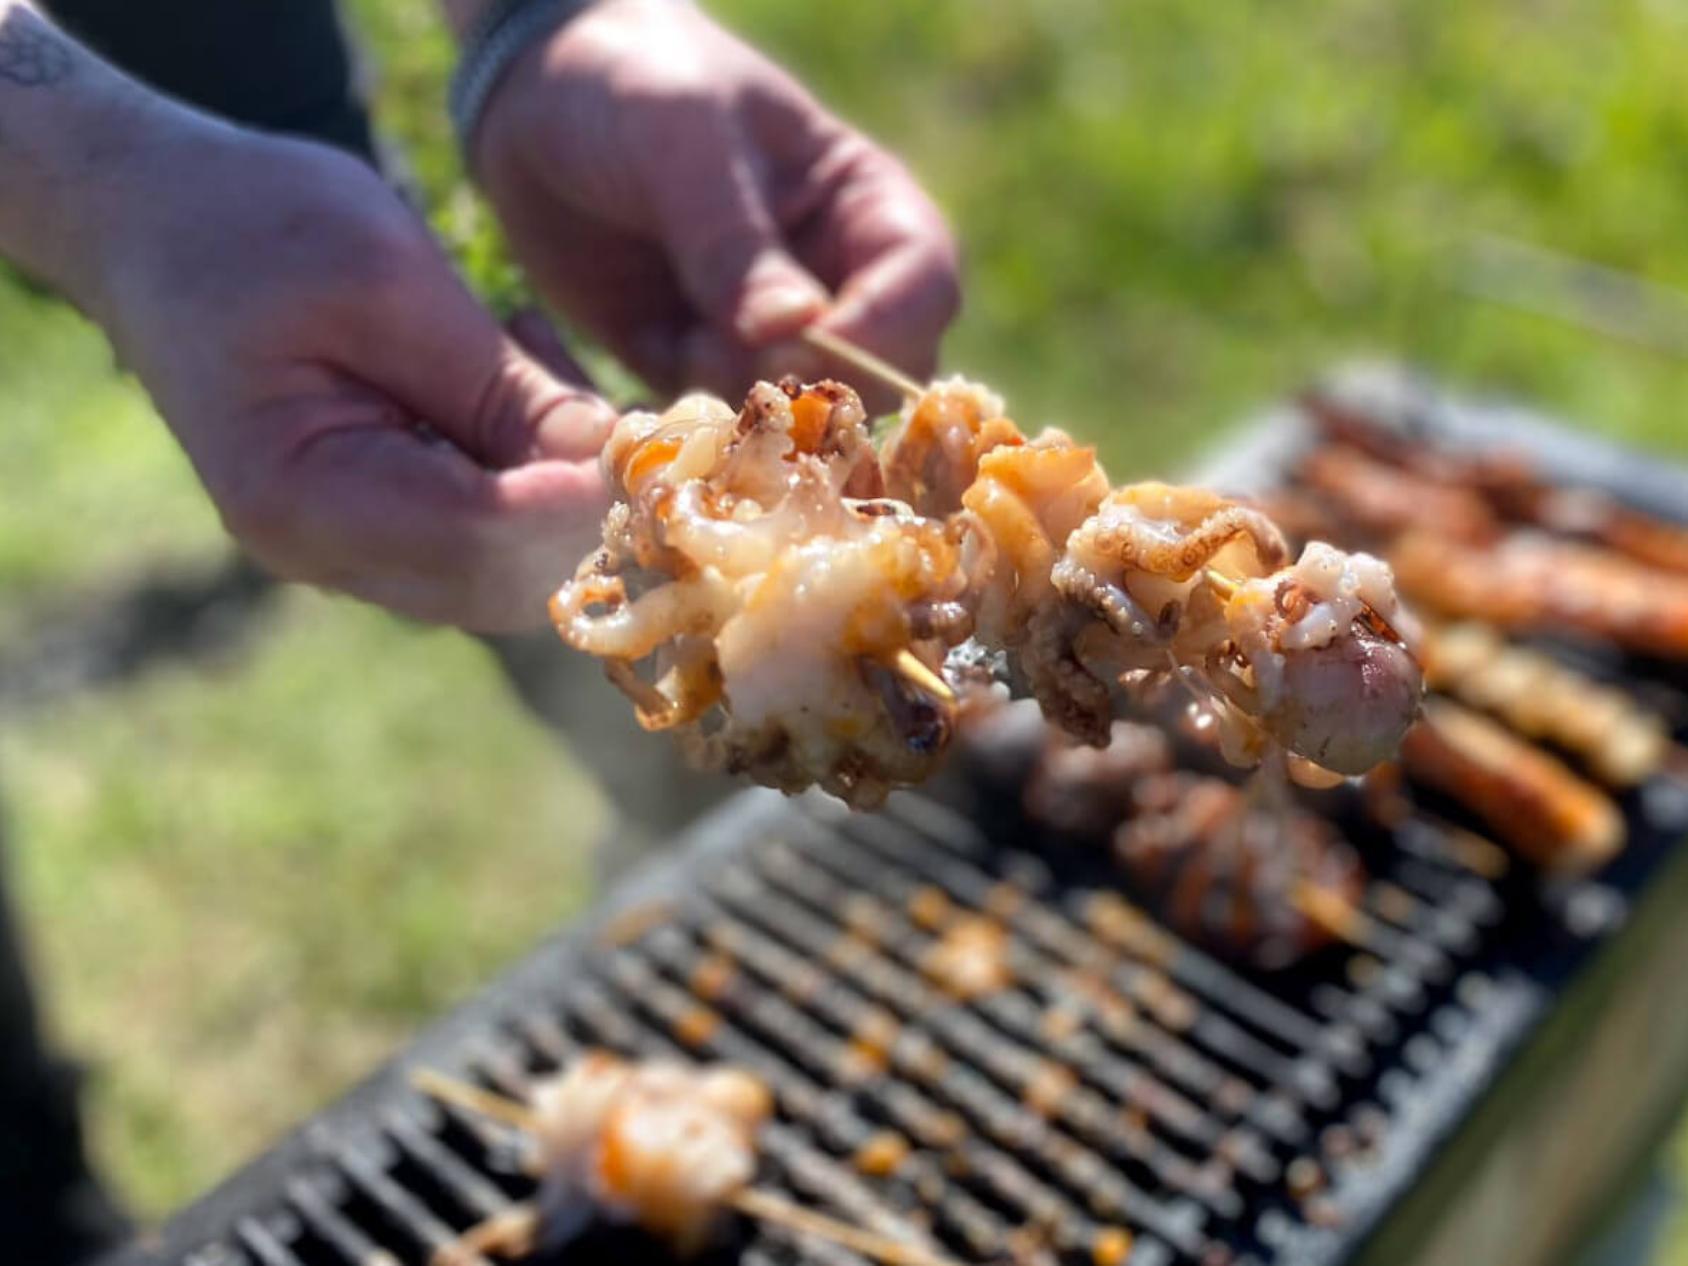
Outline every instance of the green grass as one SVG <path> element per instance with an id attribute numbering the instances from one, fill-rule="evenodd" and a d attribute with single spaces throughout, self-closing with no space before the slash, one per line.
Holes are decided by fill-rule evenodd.
<path id="1" fill-rule="evenodd" d="M 967 252 L 968 301 L 948 361 L 1003 388 L 1028 423 L 1056 422 L 1101 442 L 1118 475 L 1168 468 L 1241 416 L 1338 358 L 1379 353 L 1419 361 L 1450 380 L 1520 395 L 1636 443 L 1688 452 L 1688 364 L 1462 294 L 1463 250 L 1476 233 L 1510 236 L 1688 288 L 1688 97 L 1681 92 L 1688 17 L 1661 0 L 1384 3 L 1380 0 L 1039 0 L 951 0 L 822 8 L 779 0 L 723 0 L 715 9 L 797 69 L 822 97 L 900 149 L 952 213 Z M 585 897 L 583 858 L 602 811 L 560 751 L 518 714 L 478 647 L 339 602 L 294 593 L 249 650 L 214 664 L 178 667 L 41 712 L 0 718 L 0 757 L 11 853 L 64 1034 L 93 1065 L 95 1135 L 103 1157 L 141 1210 L 155 1214 L 186 1198 L 349 1079 Z M 69 597 L 120 588 L 139 571 L 218 557 L 221 534 L 184 461 L 94 334 L 52 302 L 0 282 L 0 378 L 6 460 L 0 464 L 0 640 Z M 463 186 L 438 106 L 449 42 L 417 0 L 352 0 L 375 53 L 384 125 L 404 143 L 433 219 L 483 293 L 507 306 L 520 290 L 481 206 Z"/>
<path id="2" fill-rule="evenodd" d="M 408 627 L 349 602 L 298 592 L 283 601 L 258 653 L 219 669 L 169 668 L 112 694 L 85 698 L 0 730 L 19 874 L 33 914 L 60 1019 L 80 1051 L 96 1059 L 96 1135 L 141 1208 L 160 1211 L 200 1188 L 381 1056 L 422 1018 L 440 1011 L 579 905 L 588 890 L 583 862 L 602 818 L 596 794 L 512 706 L 485 652 L 459 635 Z"/>

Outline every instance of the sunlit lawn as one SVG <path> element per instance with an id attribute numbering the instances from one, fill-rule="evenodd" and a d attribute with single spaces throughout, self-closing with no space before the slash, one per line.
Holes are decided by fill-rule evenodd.
<path id="1" fill-rule="evenodd" d="M 1001 385 L 1025 420 L 1057 422 L 1101 442 L 1120 474 L 1166 468 L 1233 419 L 1336 358 L 1377 351 L 1422 361 L 1451 378 L 1523 395 L 1631 440 L 1688 453 L 1688 367 L 1676 360 L 1462 295 L 1462 253 L 1475 233 L 1508 235 L 1688 286 L 1688 99 L 1680 89 L 1688 20 L 1666 3 L 1421 3 L 932 0 L 922 5 L 830 6 L 734 0 L 715 6 L 797 66 L 820 93 L 901 147 L 953 212 L 968 253 L 969 300 L 950 363 Z M 271 609 L 259 638 L 215 662 L 172 666 L 128 684 L 0 719 L 0 794 L 9 812 L 7 843 L 63 1033 L 92 1066 L 95 1134 L 106 1163 L 141 1210 L 156 1214 L 185 1199 L 359 1072 L 586 898 L 583 859 L 602 819 L 597 801 L 561 752 L 511 705 L 496 671 L 474 643 L 325 598 L 292 592 Z M 78 319 L 42 300 L 0 286 L 0 648 L 49 608 L 114 589 L 155 566 L 206 566 L 224 550 L 216 520 L 161 428 Z M 458 182 L 435 103 L 448 50 L 422 3 L 357 0 L 353 8 L 374 33 L 385 121 L 407 144 L 433 213 L 483 288 L 508 295 L 511 280 Z"/>

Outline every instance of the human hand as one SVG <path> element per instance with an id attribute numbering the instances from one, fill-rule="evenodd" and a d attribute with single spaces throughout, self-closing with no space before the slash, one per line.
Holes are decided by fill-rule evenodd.
<path id="1" fill-rule="evenodd" d="M 655 388 L 668 394 L 701 385 L 734 399 L 755 377 L 814 376 L 824 367 L 817 354 L 794 338 L 811 321 L 868 348 L 920 378 L 934 369 L 941 336 L 959 307 L 956 249 L 940 212 L 896 159 L 823 109 L 793 78 L 691 6 L 668 0 L 602 0 L 529 50 L 511 67 L 489 101 L 473 141 L 472 163 L 533 283 L 549 301 L 599 339 Z"/>
<path id="2" fill-rule="evenodd" d="M 168 127 L 139 147 L 115 189 L 81 299 L 150 392 L 235 536 L 264 564 L 284 577 L 338 589 L 419 618 L 493 632 L 542 624 L 545 598 L 590 544 L 607 501 L 594 456 L 615 414 L 582 386 L 563 383 L 518 349 L 460 283 L 419 220 L 363 165 L 323 147 L 254 136 L 175 111 Z"/>

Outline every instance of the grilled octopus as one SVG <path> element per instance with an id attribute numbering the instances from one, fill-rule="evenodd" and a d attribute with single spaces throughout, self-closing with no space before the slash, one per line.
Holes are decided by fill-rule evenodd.
<path id="1" fill-rule="evenodd" d="M 1148 482 L 1112 490 L 1093 450 L 1052 429 L 1028 441 L 987 390 L 953 379 L 912 400 L 882 456 L 874 450 L 858 398 L 847 387 L 758 383 L 740 411 L 707 397 L 687 397 L 666 414 L 630 413 L 615 428 L 602 458 L 616 503 L 605 523 L 604 544 L 554 597 L 551 615 L 566 643 L 602 658 L 648 728 L 675 730 L 700 759 L 790 792 L 815 784 L 858 807 L 876 806 L 892 787 L 922 782 L 939 763 L 956 724 L 957 700 L 937 670 L 962 640 L 1007 657 L 1015 678 L 1059 727 L 1085 743 L 1104 746 L 1119 697 L 1149 677 L 1172 674 L 1204 694 L 1231 736 L 1226 752 L 1247 765 L 1277 745 L 1342 776 L 1384 757 L 1413 718 L 1420 685 L 1386 567 L 1324 547 L 1291 564 L 1281 534 L 1261 512 L 1204 490 Z"/>
<path id="2" fill-rule="evenodd" d="M 433 1266 L 456 1266 L 485 1252 L 514 1258 L 566 1243 L 594 1221 L 638 1227 L 679 1258 L 694 1256 L 719 1237 L 732 1216 L 732 1198 L 749 1186 L 757 1166 L 756 1136 L 773 1111 L 773 1096 L 759 1078 L 730 1066 L 694 1068 L 658 1060 L 630 1062 L 604 1051 L 589 1051 L 558 1076 L 538 1081 L 531 1089 L 530 1167 L 541 1181 L 537 1202 L 516 1216 L 485 1223 L 436 1255 Z"/>

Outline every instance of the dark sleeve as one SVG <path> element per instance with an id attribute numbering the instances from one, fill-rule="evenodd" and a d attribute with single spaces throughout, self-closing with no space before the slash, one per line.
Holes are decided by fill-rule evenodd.
<path id="1" fill-rule="evenodd" d="M 125 70 L 170 95 L 237 123 L 326 141 L 373 160 L 374 148 L 369 121 L 355 84 L 354 61 L 332 0 L 44 0 L 44 7 L 72 33 Z"/>

